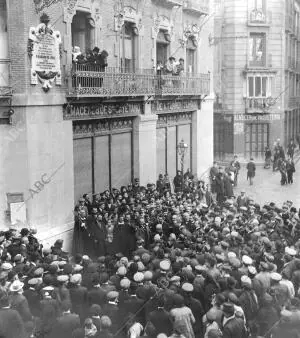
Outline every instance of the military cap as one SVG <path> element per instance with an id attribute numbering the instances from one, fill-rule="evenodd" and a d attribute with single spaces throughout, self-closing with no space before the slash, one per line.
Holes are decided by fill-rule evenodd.
<path id="1" fill-rule="evenodd" d="M 144 274 L 141 272 L 136 272 L 133 277 L 133 280 L 138 283 L 139 283 L 143 282 L 144 278 Z"/>
<path id="2" fill-rule="evenodd" d="M 145 271 L 144 274 L 144 280 L 147 281 L 151 281 L 153 277 L 153 273 L 150 271 Z"/>
<path id="3" fill-rule="evenodd" d="M 117 297 L 118 299 L 119 293 L 120 292 L 115 291 L 111 291 L 107 293 L 107 299 L 111 301 L 116 299 Z"/>
<path id="4" fill-rule="evenodd" d="M 57 281 L 59 282 L 63 282 L 61 283 L 66 282 L 69 280 L 69 276 L 65 275 L 61 275 L 57 277 Z"/>
<path id="5" fill-rule="evenodd" d="M 190 283 L 183 283 L 182 288 L 183 291 L 188 292 L 193 292 L 194 288 L 192 284 Z"/>
<path id="6" fill-rule="evenodd" d="M 121 276 L 125 276 L 127 272 L 127 268 L 126 270 L 125 266 L 120 266 L 117 271 L 117 274 Z"/>
<path id="7" fill-rule="evenodd" d="M 78 284 L 80 283 L 82 279 L 82 275 L 80 274 L 75 274 L 71 276 L 70 279 L 70 283 L 74 284 Z"/>
<path id="8" fill-rule="evenodd" d="M 122 279 L 121 279 L 120 283 L 120 287 L 123 289 L 129 289 L 131 283 L 129 279 L 128 278 L 124 278 Z"/>

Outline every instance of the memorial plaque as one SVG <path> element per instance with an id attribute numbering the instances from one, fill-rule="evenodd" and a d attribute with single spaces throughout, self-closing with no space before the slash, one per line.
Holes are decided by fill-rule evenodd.
<path id="1" fill-rule="evenodd" d="M 43 85 L 44 92 L 47 92 L 51 88 L 54 81 L 55 81 L 57 86 L 61 84 L 60 48 L 61 42 L 61 37 L 60 32 L 54 30 L 45 23 L 42 23 L 36 27 L 31 27 L 29 33 L 29 48 L 31 59 L 31 84 L 35 85 L 38 84 L 38 79 Z"/>

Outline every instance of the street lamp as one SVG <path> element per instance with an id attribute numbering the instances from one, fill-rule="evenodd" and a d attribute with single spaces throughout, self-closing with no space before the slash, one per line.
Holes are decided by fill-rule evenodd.
<path id="1" fill-rule="evenodd" d="M 183 138 L 180 143 L 177 146 L 177 150 L 178 154 L 180 157 L 181 170 L 182 176 L 182 178 L 181 187 L 183 191 L 183 186 L 184 180 L 183 176 L 184 172 L 184 158 L 188 148 L 188 145 L 184 142 Z"/>

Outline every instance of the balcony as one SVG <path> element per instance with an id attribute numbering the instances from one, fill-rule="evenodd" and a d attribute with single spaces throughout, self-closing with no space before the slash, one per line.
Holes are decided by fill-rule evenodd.
<path id="1" fill-rule="evenodd" d="M 245 99 L 246 107 L 245 106 L 246 113 L 263 113 L 276 103 L 275 99 L 274 99 L 271 97 L 262 97 L 260 98 L 247 98 Z"/>
<path id="2" fill-rule="evenodd" d="M 121 97 L 130 96 L 134 97 L 138 96 L 173 95 L 208 95 L 210 91 L 210 74 L 195 74 L 180 76 L 174 76 L 156 75 L 153 70 L 141 70 L 134 72 L 125 72 L 118 68 L 108 68 L 105 72 L 101 71 L 100 67 L 92 65 L 82 65 L 74 64 L 72 72 L 72 87 L 69 96 L 82 97 Z"/>
<path id="3" fill-rule="evenodd" d="M 272 12 L 268 12 L 262 9 L 252 9 L 248 14 L 248 25 L 251 26 L 269 26 L 271 23 L 272 22 L 271 15 Z"/>
<path id="4" fill-rule="evenodd" d="M 5 59 L 6 60 L 0 60 L 0 99 L 6 99 L 11 97 L 12 95 L 12 88 L 10 84 L 10 61 Z"/>
<path id="5" fill-rule="evenodd" d="M 184 0 L 183 5 L 183 11 L 188 13 L 191 14 L 195 14 L 200 16 L 203 15 L 208 15 L 209 13 L 209 0 Z"/>

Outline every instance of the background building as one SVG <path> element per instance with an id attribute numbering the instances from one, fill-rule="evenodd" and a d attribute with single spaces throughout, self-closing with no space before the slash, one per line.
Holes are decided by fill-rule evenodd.
<path id="1" fill-rule="evenodd" d="M 209 15 L 212 6 L 206 0 L 130 0 L 126 1 L 96 0 L 0 0 L 0 72 L 0 99 L 1 103 L 0 118 L 1 157 L 0 176 L 0 206 L 2 223 L 7 224 L 11 216 L 15 220 L 26 217 L 29 223 L 38 227 L 40 238 L 47 242 L 59 237 L 70 238 L 72 233 L 74 204 L 83 193 L 95 193 L 129 184 L 135 178 L 139 178 L 141 185 L 156 181 L 159 173 L 169 173 L 172 180 L 181 163 L 177 153 L 177 144 L 183 139 L 188 145 L 184 166 L 200 176 L 205 174 L 213 159 L 213 114 L 212 81 L 213 59 L 208 37 L 213 33 L 213 21 Z M 96 46 L 109 52 L 108 67 L 104 73 L 98 68 L 72 64 L 72 49 L 79 46 L 83 53 Z M 169 56 L 185 59 L 185 74 L 179 77 L 161 77 L 156 74 L 157 61 L 166 62 Z M 40 71 L 48 62 L 53 72 Z M 45 37 L 52 42 L 38 49 Z"/>
<path id="2" fill-rule="evenodd" d="M 299 92 L 299 1 L 291 0 L 231 0 L 215 0 L 215 32 L 211 39 L 211 45 L 215 52 L 214 65 L 214 82 L 216 99 L 214 105 L 214 155 L 217 160 L 229 160 L 235 154 L 246 161 L 252 156 L 257 161 L 262 161 L 264 157 L 264 149 L 268 144 L 271 148 L 278 137 L 284 145 L 300 131 Z"/>

